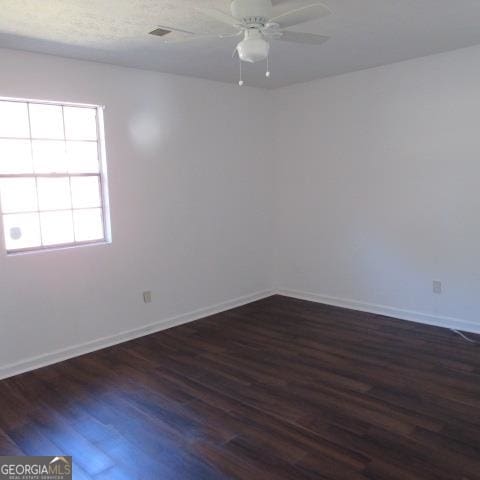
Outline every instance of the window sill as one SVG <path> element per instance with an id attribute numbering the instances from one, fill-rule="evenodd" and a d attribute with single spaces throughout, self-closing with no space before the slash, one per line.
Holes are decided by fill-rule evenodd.
<path id="1" fill-rule="evenodd" d="M 34 248 L 30 248 L 12 251 L 7 251 L 6 254 L 7 257 L 14 257 L 26 255 L 49 253 L 67 250 L 72 250 L 82 248 L 100 246 L 107 246 L 112 244 L 111 240 L 102 240 L 100 241 L 89 242 L 81 243 L 49 246 L 49 247 Z"/>

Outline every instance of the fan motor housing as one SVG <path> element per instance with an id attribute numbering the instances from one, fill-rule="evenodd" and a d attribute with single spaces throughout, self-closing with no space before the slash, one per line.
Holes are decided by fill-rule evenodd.
<path id="1" fill-rule="evenodd" d="M 248 24 L 263 24 L 271 17 L 272 11 L 272 5 L 271 0 L 233 0 L 231 6 L 231 10 L 233 17 L 243 21 Z"/>

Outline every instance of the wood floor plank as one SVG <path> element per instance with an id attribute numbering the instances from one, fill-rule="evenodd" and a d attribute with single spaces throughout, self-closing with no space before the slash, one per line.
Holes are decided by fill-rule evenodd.
<path id="1" fill-rule="evenodd" d="M 75 480 L 178 480 L 218 480 L 223 479 L 258 480 L 480 480 L 480 350 L 444 329 L 279 296 L 275 296 L 192 323 L 151 335 L 0 382 L 0 455 L 73 455 Z"/>

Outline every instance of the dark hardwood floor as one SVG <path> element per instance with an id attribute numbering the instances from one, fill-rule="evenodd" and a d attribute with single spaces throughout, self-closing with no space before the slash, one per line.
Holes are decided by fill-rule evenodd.
<path id="1" fill-rule="evenodd" d="M 480 348 L 466 343 L 450 331 L 367 314 L 276 296 L 240 308 L 0 382 L 0 455 L 73 455 L 75 480 L 190 479 L 321 479 L 336 480 L 386 479 L 480 480 Z"/>

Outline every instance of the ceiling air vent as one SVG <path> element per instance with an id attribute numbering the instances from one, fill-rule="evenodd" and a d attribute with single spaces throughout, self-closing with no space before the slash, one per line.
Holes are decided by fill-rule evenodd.
<path id="1" fill-rule="evenodd" d="M 153 35 L 161 37 L 165 36 L 173 32 L 170 31 L 172 30 L 169 30 L 161 28 L 158 28 L 150 32 L 151 35 Z"/>

